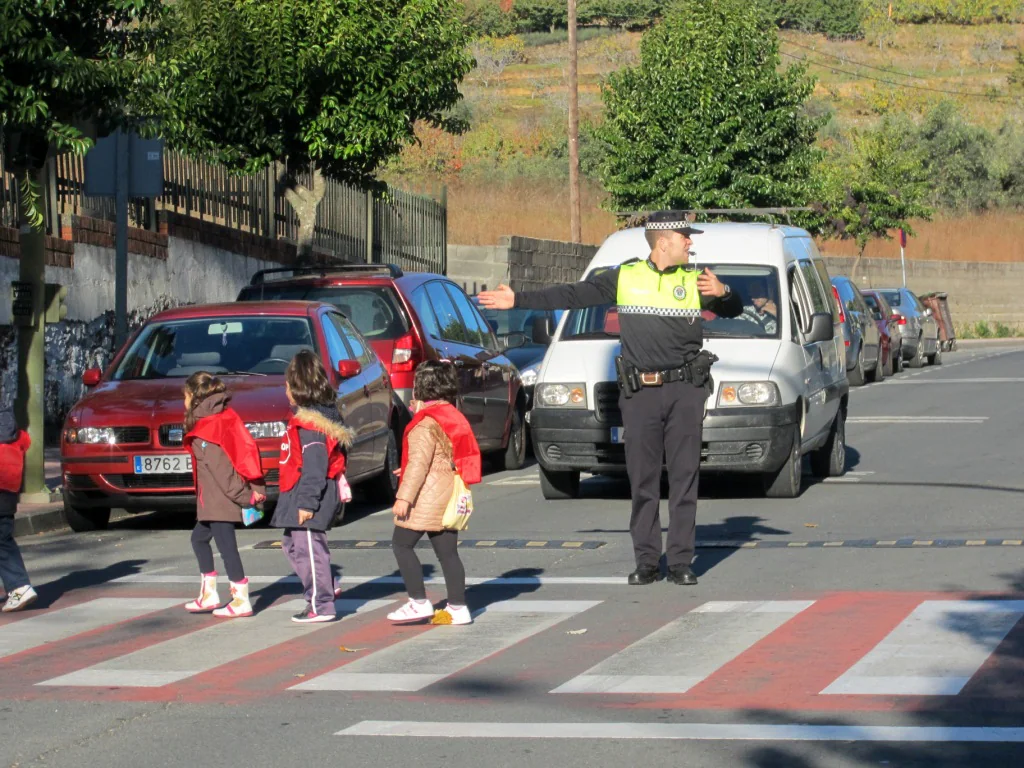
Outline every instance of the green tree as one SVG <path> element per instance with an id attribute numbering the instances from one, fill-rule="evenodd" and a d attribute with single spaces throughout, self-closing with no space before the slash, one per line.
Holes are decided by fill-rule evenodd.
<path id="1" fill-rule="evenodd" d="M 927 115 L 918 132 L 924 154 L 924 169 L 930 181 L 928 204 L 940 209 L 970 211 L 986 208 L 995 201 L 997 190 L 989 167 L 993 155 L 994 145 L 993 136 L 984 128 L 968 123 L 954 102 L 943 102 Z"/>
<path id="2" fill-rule="evenodd" d="M 129 125 L 139 117 L 138 104 L 157 83 L 157 72 L 150 59 L 164 7 L 160 0 L 1 0 L 0 5 L 0 140 L 7 169 L 16 173 L 21 189 L 19 217 L 20 249 L 19 280 L 31 287 L 33 324 L 19 326 L 17 409 L 20 422 L 27 426 L 33 443 L 27 457 L 24 487 L 27 493 L 49 499 L 44 482 L 43 451 L 43 426 L 44 330 L 42 320 L 45 278 L 42 193 L 47 159 L 59 152 L 84 153 L 90 145 L 92 136 L 118 125 Z"/>
<path id="3" fill-rule="evenodd" d="M 473 65 L 457 0 L 180 0 L 172 6 L 174 35 L 163 53 L 174 74 L 168 81 L 170 96 L 164 116 L 164 134 L 170 144 L 189 153 L 218 161 L 232 171 L 250 173 L 281 162 L 286 197 L 299 218 L 299 252 L 310 256 L 317 211 L 327 177 L 373 190 L 382 188 L 375 175 L 387 161 L 415 140 L 415 125 L 419 120 L 448 130 L 460 130 L 461 122 L 445 114 L 461 99 L 457 85 Z"/>
<path id="4" fill-rule="evenodd" d="M 600 176 L 617 211 L 656 208 L 714 208 L 804 204 L 810 197 L 809 181 L 818 156 L 814 146 L 816 131 L 823 121 L 807 116 L 801 108 L 814 86 L 802 65 L 780 70 L 777 34 L 763 4 L 748 0 L 683 0 L 668 11 L 664 20 L 643 36 L 640 65 L 613 73 L 602 90 L 606 120 L 595 132 L 608 151 Z"/>
<path id="5" fill-rule="evenodd" d="M 822 33 L 831 38 L 859 38 L 863 36 L 862 26 L 865 13 L 865 6 L 855 0 L 777 0 L 773 5 L 775 20 L 780 27 L 797 29 L 801 31 Z"/>
<path id="6" fill-rule="evenodd" d="M 814 228 L 827 238 L 856 241 L 858 254 L 850 275 L 855 279 L 867 244 L 874 239 L 891 239 L 890 231 L 901 228 L 913 235 L 911 219 L 929 219 L 932 211 L 924 202 L 929 181 L 924 165 L 924 151 L 915 140 L 913 127 L 907 120 L 885 116 L 877 128 L 866 131 L 854 131 L 849 138 L 849 146 L 831 151 L 820 167 L 817 210 L 820 218 Z"/>

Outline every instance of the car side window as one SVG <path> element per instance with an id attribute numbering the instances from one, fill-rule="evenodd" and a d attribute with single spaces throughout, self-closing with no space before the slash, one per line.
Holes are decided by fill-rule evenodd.
<path id="1" fill-rule="evenodd" d="M 370 352 L 367 345 L 356 330 L 350 321 L 340 315 L 332 314 L 330 316 L 332 322 L 345 339 L 355 358 L 364 369 L 373 364 L 373 356 Z"/>
<path id="2" fill-rule="evenodd" d="M 415 310 L 420 320 L 421 325 L 426 333 L 433 338 L 440 339 L 440 329 L 425 286 L 420 286 L 411 292 L 411 299 Z"/>
<path id="3" fill-rule="evenodd" d="M 800 332 L 806 332 L 809 328 L 811 307 L 808 298 L 798 277 L 796 266 L 791 266 L 788 271 L 788 281 L 796 328 Z"/>
<path id="4" fill-rule="evenodd" d="M 340 331 L 337 327 L 337 320 L 340 319 L 337 315 L 330 313 L 324 317 L 328 321 L 323 323 L 323 330 L 325 338 L 327 342 L 328 352 L 330 359 L 331 369 L 336 371 L 340 361 L 348 359 L 351 359 L 352 355 L 345 345 Z"/>
<path id="5" fill-rule="evenodd" d="M 442 283 L 436 281 L 427 284 L 426 289 L 440 327 L 440 338 L 452 342 L 472 344 L 476 343 L 471 337 L 469 330 L 456 310 L 454 304 Z"/>
<path id="6" fill-rule="evenodd" d="M 832 283 L 825 264 L 823 260 L 819 258 L 815 258 L 812 262 L 817 272 L 826 293 L 826 299 L 832 311 L 833 317 L 833 323 L 840 323 L 840 315 L 839 308 L 833 295 L 831 289 Z M 817 253 L 812 243 L 811 248 Z"/>
<path id="7" fill-rule="evenodd" d="M 823 289 L 818 278 L 817 272 L 810 261 L 800 260 L 799 266 L 809 292 L 813 313 L 825 313 L 832 314 L 831 308 L 826 300 Z"/>
<path id="8" fill-rule="evenodd" d="M 457 310 L 463 319 L 468 330 L 473 344 L 487 349 L 491 348 L 491 335 L 489 327 L 463 292 L 451 284 L 446 284 L 446 288 Z"/>

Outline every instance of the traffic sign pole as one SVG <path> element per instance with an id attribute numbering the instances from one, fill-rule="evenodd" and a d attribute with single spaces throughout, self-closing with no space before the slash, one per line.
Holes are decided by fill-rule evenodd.
<path id="1" fill-rule="evenodd" d="M 905 230 L 900 229 L 901 262 L 902 272 L 902 282 L 904 289 L 907 284 L 906 276 L 905 257 L 906 235 Z"/>
<path id="2" fill-rule="evenodd" d="M 123 130 L 116 130 L 116 164 L 115 209 L 116 213 L 115 242 L 115 353 L 127 339 L 127 293 L 128 271 L 128 204 L 129 182 L 129 137 Z"/>

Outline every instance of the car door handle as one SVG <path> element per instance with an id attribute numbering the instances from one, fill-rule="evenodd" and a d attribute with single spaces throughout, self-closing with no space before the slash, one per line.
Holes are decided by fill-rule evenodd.
<path id="1" fill-rule="evenodd" d="M 458 368 L 462 368 L 466 365 L 464 361 L 460 359 L 457 359 L 453 361 L 454 366 Z"/>

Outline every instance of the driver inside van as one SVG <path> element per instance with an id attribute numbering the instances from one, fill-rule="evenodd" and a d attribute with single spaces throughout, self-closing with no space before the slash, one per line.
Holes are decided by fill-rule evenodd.
<path id="1" fill-rule="evenodd" d="M 776 302 L 771 298 L 771 293 L 766 280 L 758 278 L 750 281 L 747 291 L 749 298 L 745 304 L 740 318 L 761 325 L 765 332 L 772 335 L 778 331 L 778 310 Z"/>

